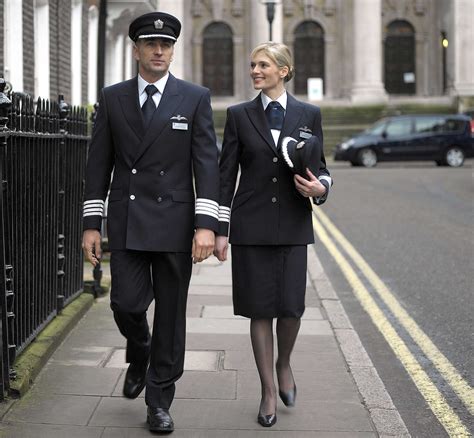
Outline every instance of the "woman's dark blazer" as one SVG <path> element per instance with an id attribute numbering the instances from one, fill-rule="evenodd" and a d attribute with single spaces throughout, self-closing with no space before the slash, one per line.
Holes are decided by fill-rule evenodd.
<path id="1" fill-rule="evenodd" d="M 302 245 L 314 243 L 311 201 L 299 194 L 295 187 L 292 172 L 280 157 L 266 119 L 260 94 L 254 100 L 228 108 L 220 165 L 220 188 L 219 235 L 228 236 L 230 222 L 230 243 L 238 245 Z M 278 149 L 284 137 L 289 136 L 301 140 L 309 134 L 317 136 L 323 145 L 320 111 L 318 107 L 299 101 L 288 94 L 287 104 L 284 122 L 279 139 Z M 331 183 L 330 174 L 326 167 L 325 158 L 322 152 L 321 167 L 318 177 L 328 190 Z M 239 166 L 241 171 L 238 190 L 234 195 Z M 325 201 L 325 196 L 316 202 L 320 204 Z"/>

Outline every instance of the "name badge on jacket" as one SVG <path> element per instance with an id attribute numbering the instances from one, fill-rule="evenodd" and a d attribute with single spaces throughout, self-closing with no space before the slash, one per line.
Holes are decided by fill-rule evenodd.
<path id="1" fill-rule="evenodd" d="M 299 137 L 305 139 L 307 139 L 311 137 L 312 136 L 312 132 L 308 127 L 304 126 L 299 128 Z"/>
<path id="2" fill-rule="evenodd" d="M 172 123 L 172 129 L 175 130 L 184 130 L 184 131 L 188 130 L 188 127 L 187 118 L 178 114 L 179 115 L 171 117 Z"/>

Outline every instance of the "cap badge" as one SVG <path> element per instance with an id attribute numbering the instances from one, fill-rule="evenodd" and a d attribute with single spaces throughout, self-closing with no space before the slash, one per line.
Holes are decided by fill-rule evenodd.
<path id="1" fill-rule="evenodd" d="M 164 23 L 162 20 L 158 19 L 159 20 L 154 21 L 154 25 L 155 29 L 163 29 Z"/>
<path id="2" fill-rule="evenodd" d="M 303 148 L 305 146 L 305 142 L 303 141 L 299 141 L 301 142 L 297 143 L 296 148 L 297 150 Z"/>

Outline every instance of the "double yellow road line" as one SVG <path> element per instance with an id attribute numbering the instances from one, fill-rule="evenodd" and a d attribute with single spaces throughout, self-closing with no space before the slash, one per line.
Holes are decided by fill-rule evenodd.
<path id="1" fill-rule="evenodd" d="M 449 385 L 469 412 L 474 416 L 474 390 L 462 377 L 455 368 L 400 304 L 394 295 L 353 246 L 343 235 L 321 209 L 314 209 L 313 226 L 316 234 L 338 265 L 360 303 L 404 367 L 437 418 L 451 437 L 471 437 L 470 433 L 425 371 L 420 363 L 412 353 L 357 274 L 348 259 L 357 267 L 393 316 L 404 329 Z M 347 256 L 340 251 L 336 244 L 337 243 Z"/>

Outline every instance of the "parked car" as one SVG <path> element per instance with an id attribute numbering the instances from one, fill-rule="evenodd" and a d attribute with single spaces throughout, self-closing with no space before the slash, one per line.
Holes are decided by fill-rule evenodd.
<path id="1" fill-rule="evenodd" d="M 454 167 L 462 166 L 465 158 L 474 156 L 474 139 L 471 135 L 471 118 L 465 115 L 407 115 L 388 117 L 380 120 L 365 131 L 337 145 L 335 151 L 334 160 L 349 161 L 354 165 L 362 165 L 366 167 L 374 167 L 378 161 L 417 160 L 433 160 L 439 165 L 448 165 Z"/>

